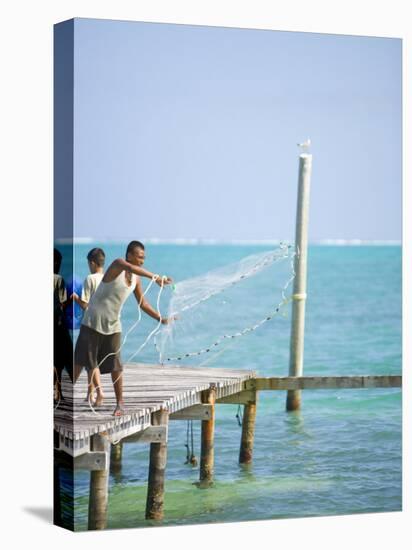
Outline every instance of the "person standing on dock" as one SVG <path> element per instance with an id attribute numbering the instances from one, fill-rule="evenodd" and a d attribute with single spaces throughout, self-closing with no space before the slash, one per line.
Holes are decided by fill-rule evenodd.
<path id="1" fill-rule="evenodd" d="M 54 362 L 54 401 L 57 402 L 63 400 L 62 386 L 61 382 L 62 372 L 65 367 L 71 380 L 73 380 L 73 345 L 69 330 L 65 324 L 64 311 L 69 303 L 65 282 L 62 276 L 59 274 L 62 261 L 62 255 L 58 249 L 54 248 L 54 289 L 53 293 L 54 299 L 54 344 L 53 348 Z"/>
<path id="2" fill-rule="evenodd" d="M 92 297 L 97 289 L 103 278 L 104 274 L 105 253 L 104 253 L 103 249 L 97 247 L 90 250 L 87 255 L 88 266 L 90 272 L 85 279 L 83 283 L 80 298 L 76 292 L 73 292 L 69 299 L 74 301 L 84 310 L 86 310 Z M 88 386 L 86 401 L 91 401 L 94 391 L 94 386 L 99 385 L 95 379 L 96 373 L 94 373 L 92 381 Z"/>
<path id="3" fill-rule="evenodd" d="M 130 241 L 126 251 L 126 260 L 118 258 L 109 266 L 84 315 L 74 354 L 75 364 L 74 382 L 76 382 L 83 367 L 87 368 L 89 387 L 93 380 L 96 385 L 96 399 L 95 406 L 101 405 L 104 398 L 100 380 L 100 374 L 111 373 L 117 403 L 113 415 L 118 416 L 123 415 L 123 369 L 120 359 L 121 337 L 121 325 L 120 316 L 123 305 L 126 300 L 133 292 L 138 303 L 142 310 L 157 321 L 167 325 L 168 319 L 162 317 L 144 298 L 140 277 L 146 277 L 154 280 L 160 286 L 167 285 L 172 282 L 171 277 L 155 275 L 142 267 L 145 260 L 145 247 L 140 241 Z"/>
<path id="4" fill-rule="evenodd" d="M 71 299 L 75 301 L 84 310 L 86 310 L 92 297 L 103 278 L 104 274 L 105 252 L 100 248 L 93 248 L 87 253 L 87 259 L 90 273 L 84 280 L 80 298 L 76 292 L 71 295 Z"/>

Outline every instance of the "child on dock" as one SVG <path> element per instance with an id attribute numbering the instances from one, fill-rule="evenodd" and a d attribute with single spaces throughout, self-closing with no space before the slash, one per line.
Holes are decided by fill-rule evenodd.
<path id="1" fill-rule="evenodd" d="M 88 252 L 87 257 L 88 265 L 90 273 L 84 280 L 80 298 L 76 292 L 72 293 L 70 299 L 75 301 L 83 310 L 86 310 L 93 295 L 97 289 L 103 278 L 104 274 L 105 252 L 100 248 L 93 248 Z M 95 373 L 88 387 L 86 400 L 90 401 L 94 393 L 94 387 L 98 385 L 97 379 L 95 381 L 96 373 Z M 80 372 L 78 372 L 77 377 L 79 376 Z"/>
<path id="2" fill-rule="evenodd" d="M 103 278 L 104 274 L 105 252 L 100 248 L 92 248 L 87 255 L 87 259 L 90 273 L 86 278 L 83 283 L 81 294 L 81 298 L 74 291 L 70 298 L 75 301 L 84 310 L 87 308 L 92 297 Z"/>
<path id="3" fill-rule="evenodd" d="M 123 414 L 123 369 L 120 359 L 121 337 L 121 329 L 120 314 L 124 303 L 129 296 L 133 292 L 138 303 L 143 311 L 153 318 L 164 324 L 168 323 L 168 318 L 162 318 L 159 314 L 144 298 L 140 277 L 154 279 L 159 286 L 171 284 L 172 280 L 168 277 L 153 274 L 142 267 L 145 260 L 145 247 L 140 241 L 130 241 L 126 251 L 126 260 L 118 258 L 108 268 L 88 307 L 85 311 L 75 351 L 75 371 L 74 382 L 76 382 L 83 366 L 87 368 L 89 386 L 93 380 L 96 385 L 96 406 L 102 405 L 104 397 L 100 380 L 100 374 L 110 373 L 115 391 L 117 405 L 113 414 L 119 416 Z"/>

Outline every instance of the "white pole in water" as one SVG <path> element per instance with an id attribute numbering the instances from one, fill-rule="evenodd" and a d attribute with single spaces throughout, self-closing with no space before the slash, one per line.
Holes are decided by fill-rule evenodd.
<path id="1" fill-rule="evenodd" d="M 299 157 L 299 173 L 295 244 L 296 252 L 294 263 L 295 276 L 294 281 L 292 309 L 292 322 L 290 346 L 289 376 L 302 376 L 303 370 L 304 336 L 306 293 L 307 271 L 308 220 L 309 216 L 309 202 L 310 182 L 312 166 L 312 155 L 307 153 L 302 153 Z M 301 390 L 289 390 L 287 393 L 286 410 L 291 411 L 300 409 L 301 405 Z M 308 142 L 302 145 L 305 150 L 311 142 L 308 139 Z"/>

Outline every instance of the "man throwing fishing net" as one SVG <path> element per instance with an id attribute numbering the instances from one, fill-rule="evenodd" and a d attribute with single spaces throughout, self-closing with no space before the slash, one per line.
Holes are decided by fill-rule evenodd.
<path id="1" fill-rule="evenodd" d="M 123 415 L 123 367 L 120 360 L 121 336 L 121 326 L 120 315 L 123 304 L 133 292 L 141 309 L 150 316 L 163 324 L 168 324 L 168 319 L 162 317 L 149 303 L 144 296 L 140 277 L 144 277 L 154 280 L 160 286 L 167 285 L 172 282 L 171 277 L 155 275 L 142 267 L 145 260 L 145 247 L 140 241 L 130 241 L 126 251 L 126 260 L 121 258 L 117 259 L 109 266 L 84 315 L 75 350 L 75 361 L 74 382 L 76 382 L 84 366 L 88 372 L 88 384 L 94 383 L 96 387 L 96 399 L 93 406 L 98 406 L 102 404 L 104 397 L 101 385 L 100 374 L 111 373 L 117 403 L 113 415 L 118 416 Z"/>

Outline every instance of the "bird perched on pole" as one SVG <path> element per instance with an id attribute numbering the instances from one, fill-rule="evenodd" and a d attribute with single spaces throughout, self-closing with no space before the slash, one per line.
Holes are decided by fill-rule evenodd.
<path id="1" fill-rule="evenodd" d="M 300 147 L 303 153 L 307 153 L 309 150 L 311 144 L 311 140 L 308 138 L 307 140 L 302 143 L 297 143 L 298 147 Z"/>

